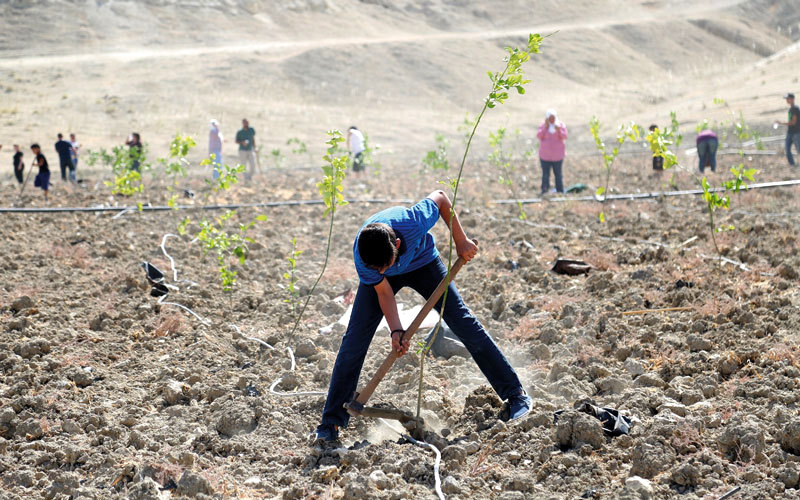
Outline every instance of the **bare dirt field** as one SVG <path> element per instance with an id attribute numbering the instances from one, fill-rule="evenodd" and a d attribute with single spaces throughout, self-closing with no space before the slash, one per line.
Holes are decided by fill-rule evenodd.
<path id="1" fill-rule="evenodd" d="M 2 213 L 0 239 L 0 499 L 156 499 L 179 498 L 380 499 L 435 498 L 434 452 L 407 442 L 381 421 L 354 418 L 336 446 L 310 446 L 344 327 L 340 323 L 358 283 L 352 261 L 352 241 L 365 217 L 400 200 L 417 201 L 453 174 L 421 169 L 420 160 L 438 130 L 451 139 L 451 159 L 463 152 L 457 125 L 483 101 L 487 69 L 500 69 L 503 44 L 520 41 L 530 26 L 559 31 L 525 70 L 536 82 L 483 122 L 465 171 L 457 208 L 468 234 L 479 239 L 481 252 L 455 279 L 461 294 L 512 362 L 533 400 L 532 414 L 512 425 L 499 418 L 502 407 L 471 359 L 458 354 L 426 360 L 421 407 L 428 431 L 424 439 L 441 452 L 441 488 L 448 499 L 628 499 L 667 498 L 715 500 L 738 486 L 734 499 L 795 499 L 800 491 L 800 295 L 800 210 L 795 187 L 750 190 L 733 196 L 730 210 L 718 212 L 716 226 L 735 226 L 715 236 L 725 263 L 719 266 L 702 198 L 692 195 L 606 203 L 606 224 L 598 223 L 599 202 L 578 200 L 603 184 L 601 161 L 588 147 L 587 120 L 596 113 L 610 128 L 623 119 L 667 123 L 669 110 L 678 110 L 689 143 L 697 120 L 724 116 L 712 97 L 721 96 L 764 132 L 787 111 L 779 95 L 796 84 L 798 13 L 789 1 L 669 2 L 386 2 L 215 2 L 0 2 L 0 131 L 5 159 L 10 142 L 43 141 L 58 131 L 78 130 L 87 149 L 107 148 L 140 129 L 155 158 L 163 155 L 176 130 L 199 137 L 186 177 L 173 186 L 158 167 L 145 173 L 145 192 L 128 197 L 111 195 L 106 168 L 81 164 L 79 185 L 59 181 L 56 156 L 47 151 L 55 184 L 46 203 L 30 183 L 23 194 L 6 171 L 0 181 L 0 207 L 119 207 L 109 212 Z M 488 131 L 519 127 L 525 149 L 545 108 L 553 105 L 571 128 L 564 183 L 586 183 L 589 191 L 525 205 L 524 221 L 516 204 L 495 203 L 511 194 L 497 179 L 503 172 L 486 161 Z M 330 261 L 295 336 L 286 278 L 293 237 L 298 243 L 298 291 L 305 297 L 323 264 L 328 223 L 321 205 L 290 204 L 316 198 L 324 130 L 353 123 L 374 132 L 381 167 L 344 179 L 344 194 L 354 202 L 337 210 Z M 263 139 L 262 172 L 218 194 L 209 191 L 203 166 L 207 117 L 221 118 L 230 143 L 239 118 L 247 112 Z M 202 204 L 260 204 L 269 201 L 290 202 L 281 206 L 238 208 L 227 228 L 267 215 L 248 232 L 254 240 L 245 263 L 229 262 L 239 279 L 231 293 L 221 289 L 217 260 L 194 239 L 203 218 L 218 218 L 225 210 L 200 210 Z M 637 193 L 697 188 L 695 177 L 680 169 L 653 176 L 649 156 L 638 146 L 625 149 L 611 173 L 610 193 Z M 415 411 L 420 359 L 411 353 L 398 362 L 375 393 L 374 403 Z M 588 397 L 635 420 L 630 435 L 608 438 L 597 420 L 572 408 Z M 744 156 L 760 183 L 797 178 L 780 154 Z M 514 188 L 521 199 L 537 195 L 541 173 L 536 159 L 514 162 Z M 54 6 L 77 15 L 77 30 L 55 22 L 29 45 L 22 38 L 33 14 L 50 23 Z M 149 294 L 142 261 L 156 265 L 174 288 L 162 304 Z M 361 379 L 370 377 L 390 350 L 387 330 L 376 333 Z M 166 206 L 172 186 L 195 193 L 178 199 L 182 210 L 120 212 L 123 205 Z M 564 276 L 550 270 L 558 257 L 584 260 L 593 267 L 587 276 Z M 709 182 L 717 187 L 740 159 L 722 154 Z M 287 138 L 305 140 L 310 153 L 290 154 Z M 406 309 L 424 302 L 406 289 L 397 296 Z M 446 227 L 433 229 L 443 256 L 448 252 Z M 168 237 L 188 215 L 187 235 Z M 681 163 L 694 170 L 696 158 L 679 151 Z M 267 153 L 282 148 L 280 167 Z"/>

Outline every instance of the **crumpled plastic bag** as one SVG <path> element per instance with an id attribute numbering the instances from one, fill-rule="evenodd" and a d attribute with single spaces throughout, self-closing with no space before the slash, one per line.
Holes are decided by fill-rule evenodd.
<path id="1" fill-rule="evenodd" d="M 146 261 L 141 264 L 146 273 L 146 278 L 151 287 L 150 296 L 157 297 L 166 296 L 169 292 L 169 290 L 164 283 L 165 279 L 163 272 L 149 262 Z"/>
<path id="2" fill-rule="evenodd" d="M 575 403 L 574 409 L 581 412 L 586 413 L 600 420 L 603 429 L 606 434 L 612 437 L 624 435 L 628 435 L 632 426 L 632 419 L 621 414 L 616 409 L 596 406 L 591 400 L 583 400 Z M 557 422 L 559 417 L 565 410 L 554 411 L 554 422 Z"/>

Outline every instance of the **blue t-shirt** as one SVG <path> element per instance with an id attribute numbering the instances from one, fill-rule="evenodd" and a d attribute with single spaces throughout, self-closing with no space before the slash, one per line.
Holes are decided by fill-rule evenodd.
<path id="1" fill-rule="evenodd" d="M 416 270 L 432 262 L 439 254 L 432 234 L 428 232 L 436 223 L 439 217 L 439 207 L 431 198 L 426 198 L 410 208 L 400 207 L 393 207 L 377 213 L 368 218 L 362 227 L 372 223 L 384 223 L 391 227 L 401 242 L 400 252 L 394 264 L 382 275 L 377 271 L 366 266 L 361 259 L 358 253 L 358 235 L 354 241 L 353 250 L 355 267 L 360 280 L 364 285 L 375 285 L 381 282 L 385 276 L 395 276 Z"/>

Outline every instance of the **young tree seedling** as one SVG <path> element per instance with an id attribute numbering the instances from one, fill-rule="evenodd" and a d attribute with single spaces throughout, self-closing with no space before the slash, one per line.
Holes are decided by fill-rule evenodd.
<path id="1" fill-rule="evenodd" d="M 326 143 L 328 147 L 323 158 L 326 164 L 322 168 L 324 174 L 322 180 L 316 184 L 325 205 L 324 217 L 330 215 L 330 219 L 325 256 L 322 268 L 307 296 L 289 337 L 293 339 L 295 333 L 302 319 L 304 313 L 313 294 L 325 271 L 328 264 L 332 239 L 333 226 L 337 208 L 348 204 L 343 195 L 343 183 L 349 163 L 347 154 L 342 154 L 340 146 L 345 140 L 340 131 L 336 130 L 331 130 L 326 133 L 330 137 Z"/>
<path id="2" fill-rule="evenodd" d="M 514 147 L 506 147 L 506 127 L 501 127 L 495 132 L 490 132 L 488 141 L 489 145 L 492 149 L 488 156 L 490 163 L 500 169 L 500 173 L 498 177 L 498 182 L 502 185 L 507 187 L 510 193 L 511 197 L 517 201 L 519 213 L 519 219 L 526 220 L 527 216 L 522 203 L 518 198 L 517 191 L 513 182 L 513 177 L 515 176 L 514 157 Z M 518 138 L 521 133 L 519 129 L 515 129 L 515 133 Z"/>
<path id="3" fill-rule="evenodd" d="M 158 161 L 164 169 L 165 174 L 172 179 L 171 183 L 167 188 L 171 195 L 168 201 L 168 206 L 175 209 L 178 194 L 174 192 L 177 185 L 179 177 L 186 177 L 186 169 L 189 165 L 189 161 L 186 158 L 191 150 L 196 146 L 196 142 L 191 136 L 178 133 L 173 139 L 170 144 L 168 157 L 159 159 Z"/>
<path id="4" fill-rule="evenodd" d="M 733 123 L 733 131 L 739 141 L 739 149 L 740 163 L 729 170 L 733 177 L 721 182 L 720 188 L 712 188 L 706 176 L 701 177 L 695 174 L 693 170 L 680 165 L 674 152 L 669 150 L 670 146 L 678 146 L 682 139 L 679 129 L 676 113 L 671 112 L 671 126 L 664 131 L 656 130 L 647 135 L 646 139 L 654 154 L 664 158 L 664 169 L 678 167 L 690 174 L 702 188 L 708 216 L 708 227 L 714 249 L 718 257 L 718 263 L 723 263 L 722 254 L 716 239 L 716 233 L 727 230 L 736 229 L 733 225 L 718 227 L 715 217 L 717 210 L 722 209 L 729 210 L 731 201 L 731 194 L 739 193 L 743 189 L 747 189 L 746 181 L 754 181 L 757 169 L 753 168 L 747 169 L 744 164 L 744 142 L 755 137 L 757 145 L 761 147 L 759 139 L 754 134 L 746 123 L 741 112 Z M 725 101 L 715 98 L 715 104 L 726 105 Z M 704 120 L 700 126 L 708 124 L 708 120 Z M 724 134 L 727 135 L 727 131 L 723 129 Z M 736 117 L 731 111 L 731 116 Z"/>
<path id="5" fill-rule="evenodd" d="M 296 316 L 300 300 L 299 295 L 300 293 L 297 287 L 298 278 L 296 277 L 297 259 L 302 252 L 302 250 L 297 250 L 297 238 L 293 236 L 292 243 L 292 250 L 287 258 L 288 264 L 288 271 L 284 272 L 283 276 L 287 283 L 287 289 L 288 297 L 283 301 L 289 305 L 291 317 L 296 320 L 297 316 Z"/>
<path id="6" fill-rule="evenodd" d="M 226 191 L 234 184 L 238 183 L 240 174 L 244 172 L 246 168 L 244 165 L 238 164 L 232 167 L 226 164 L 214 166 L 218 169 L 219 175 L 216 179 L 206 179 L 205 182 L 213 193 L 217 193 L 220 191 Z M 215 156 L 213 153 L 210 157 L 205 159 L 201 162 L 201 166 L 215 165 Z"/>
<path id="7" fill-rule="evenodd" d="M 450 216 L 452 220 L 458 198 L 458 193 L 464 167 L 469 150 L 477 129 L 486 111 L 506 102 L 510 92 L 515 90 L 519 94 L 525 94 L 525 85 L 531 81 L 524 79 L 522 65 L 530 59 L 531 55 L 539 53 L 543 37 L 538 34 L 529 34 L 527 46 L 523 48 L 506 47 L 505 68 L 499 72 L 488 71 L 488 76 L 491 82 L 491 88 L 487 96 L 484 100 L 484 105 L 474 120 L 474 124 L 465 145 L 465 149 L 460 164 L 457 177 L 449 182 L 453 192 Z M 449 288 L 444 291 L 439 319 L 429 342 L 420 352 L 420 367 L 417 408 L 416 416 L 419 420 L 421 408 L 425 357 L 432 346 L 441 329 L 441 324 Z M 449 282 L 453 261 L 454 243 L 452 231 L 449 236 L 449 252 L 446 278 Z"/>
<path id="8" fill-rule="evenodd" d="M 446 139 L 444 135 L 440 133 L 435 133 L 435 149 L 427 152 L 421 163 L 424 168 L 429 168 L 433 170 L 442 170 L 446 171 L 450 169 L 450 163 L 448 158 L 449 140 Z"/>
<path id="9" fill-rule="evenodd" d="M 271 156 L 275 169 L 281 169 L 286 159 L 286 157 L 281 153 L 280 149 L 276 148 L 271 150 Z"/>
<path id="10" fill-rule="evenodd" d="M 590 131 L 594 139 L 596 148 L 603 158 L 603 165 L 605 176 L 604 186 L 598 187 L 596 193 L 596 197 L 602 197 L 601 202 L 601 209 L 598 215 L 598 220 L 602 223 L 606 223 L 605 204 L 607 199 L 608 187 L 613 165 L 619 153 L 619 149 L 627 139 L 633 142 L 637 142 L 641 134 L 640 127 L 632 122 L 628 124 L 620 125 L 617 132 L 616 137 L 617 144 L 609 152 L 606 145 L 600 136 L 600 120 L 594 115 L 589 123 L 590 127 Z"/>
<path id="11" fill-rule="evenodd" d="M 235 258 L 243 266 L 249 254 L 248 244 L 256 242 L 246 234 L 258 221 L 267 221 L 266 215 L 260 215 L 246 224 L 239 223 L 235 231 L 229 231 L 226 227 L 226 222 L 236 215 L 235 211 L 230 210 L 212 222 L 205 218 L 200 222 L 200 229 L 195 238 L 202 243 L 204 255 L 212 251 L 216 254 L 220 278 L 223 290 L 231 294 L 229 296 L 232 301 L 232 292 L 237 278 L 238 272 L 231 267 L 231 261 Z M 184 229 L 189 222 L 187 218 L 181 223 Z"/>
<path id="12" fill-rule="evenodd" d="M 143 144 L 141 150 L 134 148 L 129 149 L 124 146 L 114 146 L 110 153 L 104 149 L 97 151 L 89 151 L 87 162 L 89 166 L 94 166 L 99 160 L 106 166 L 111 166 L 114 177 L 113 181 L 104 181 L 105 185 L 112 188 L 112 194 L 116 195 L 131 196 L 144 191 L 144 187 L 141 172 L 151 167 L 146 161 L 147 145 Z M 142 210 L 142 203 L 138 202 L 138 208 Z M 138 169 L 133 168 L 138 163 Z"/>

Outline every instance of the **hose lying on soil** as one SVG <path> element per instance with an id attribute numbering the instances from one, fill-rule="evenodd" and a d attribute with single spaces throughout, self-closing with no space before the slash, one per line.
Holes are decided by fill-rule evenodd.
<path id="1" fill-rule="evenodd" d="M 284 376 L 283 375 L 273 382 L 269 389 L 271 393 L 280 397 L 291 397 L 314 396 L 324 396 L 328 393 L 318 391 L 288 392 L 280 392 L 275 390 L 275 387 L 283 381 Z M 287 346 L 286 348 L 290 358 L 291 362 L 290 372 L 295 371 L 296 367 L 295 357 L 291 348 Z"/>
<path id="2" fill-rule="evenodd" d="M 445 496 L 441 489 L 440 466 L 441 460 L 441 453 L 435 446 L 429 443 L 419 441 L 410 436 L 399 431 L 382 418 L 378 418 L 378 420 L 390 429 L 398 434 L 403 438 L 414 444 L 423 448 L 430 448 L 435 454 L 434 468 L 435 484 L 435 490 L 437 495 L 440 500 L 445 500 Z"/>
<path id="3" fill-rule="evenodd" d="M 244 335 L 240 328 L 234 324 L 229 325 L 243 338 L 252 341 L 256 342 L 266 347 L 271 350 L 276 350 L 273 346 L 266 342 L 262 340 L 257 338 Z"/>
<path id="4" fill-rule="evenodd" d="M 207 321 L 207 320 L 200 316 L 189 308 L 185 306 L 178 303 L 163 301 L 168 296 L 164 295 L 158 299 L 157 303 L 161 305 L 170 305 L 178 307 L 193 315 L 193 316 L 203 324 L 207 326 L 211 323 Z"/>
<path id="5" fill-rule="evenodd" d="M 167 295 L 163 295 L 158 299 L 157 303 L 161 305 L 170 305 L 178 307 L 184 310 L 192 315 L 204 325 L 209 325 L 210 323 L 199 315 L 189 308 L 178 303 L 165 301 Z M 161 249 L 164 255 L 169 259 L 171 268 L 173 272 L 174 281 L 179 282 L 177 278 L 177 268 L 175 267 L 173 258 L 168 254 L 165 247 L 165 243 L 168 237 L 178 237 L 178 236 L 167 232 L 162 239 L 161 245 Z M 177 286 L 165 283 L 164 285 L 175 290 L 180 290 Z M 188 280 L 181 280 L 181 282 L 186 282 L 192 285 L 197 284 Z"/>

